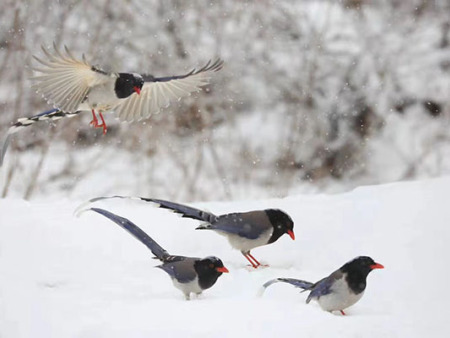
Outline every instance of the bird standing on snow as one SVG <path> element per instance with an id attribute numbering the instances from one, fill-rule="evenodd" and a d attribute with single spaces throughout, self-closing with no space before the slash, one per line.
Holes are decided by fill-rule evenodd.
<path id="1" fill-rule="evenodd" d="M 151 251 L 163 264 L 156 266 L 166 272 L 171 278 L 175 287 L 182 291 L 188 301 L 191 293 L 200 294 L 205 290 L 213 286 L 221 275 L 229 272 L 218 257 L 211 256 L 201 259 L 200 258 L 171 255 L 142 230 L 137 226 L 127 219 L 123 218 L 105 210 L 97 208 L 92 208 L 82 211 L 92 210 L 110 219 L 127 231 L 142 243 L 148 247 Z"/>
<path id="2" fill-rule="evenodd" d="M 366 286 L 366 279 L 369 273 L 375 269 L 383 269 L 384 266 L 375 262 L 372 258 L 364 256 L 360 256 L 347 263 L 327 277 L 326 277 L 315 283 L 289 278 L 279 278 L 268 281 L 263 286 L 261 293 L 269 286 L 278 282 L 285 282 L 307 291 L 311 291 L 306 301 L 307 305 L 313 299 L 317 301 L 323 310 L 328 311 L 340 311 L 344 316 L 345 314 L 343 310 L 351 306 L 361 299 L 364 293 Z"/>
<path id="3" fill-rule="evenodd" d="M 249 261 L 253 268 L 257 268 L 262 264 L 251 255 L 250 251 L 255 248 L 273 243 L 279 239 L 282 235 L 287 234 L 294 240 L 295 236 L 293 231 L 294 223 L 290 216 L 278 209 L 271 209 L 261 210 L 239 213 L 233 213 L 217 216 L 211 213 L 183 205 L 163 200 L 149 198 L 117 196 L 111 197 L 100 197 L 89 200 L 88 203 L 111 198 L 126 198 L 137 199 L 157 204 L 159 207 L 168 209 L 180 214 L 184 217 L 199 220 L 205 222 L 195 229 L 213 230 L 226 237 L 233 248 L 240 250 L 244 257 Z"/>
<path id="4" fill-rule="evenodd" d="M 0 161 L 1 166 L 10 135 L 23 128 L 43 120 L 56 120 L 66 116 L 70 117 L 78 114 L 83 111 L 91 111 L 93 116 L 91 123 L 95 128 L 103 128 L 103 135 L 107 129 L 102 113 L 114 110 L 121 121 L 128 121 L 139 120 L 147 118 L 151 115 L 159 112 L 161 108 L 168 106 L 170 101 L 189 96 L 192 92 L 199 91 L 201 87 L 209 83 L 211 75 L 222 68 L 223 60 L 217 59 L 214 63 L 209 62 L 203 67 L 183 75 L 163 77 L 155 77 L 150 75 L 131 73 L 112 73 L 106 72 L 88 63 L 83 55 L 82 60 L 76 59 L 65 46 L 65 52 L 60 52 L 54 44 L 54 52 L 52 53 L 42 47 L 46 59 L 43 59 L 33 56 L 41 65 L 33 69 L 40 74 L 32 78 L 37 82 L 33 86 L 44 98 L 49 103 L 56 108 L 29 118 L 20 118 L 9 130 L 5 140 Z M 101 123 L 99 123 L 96 113 L 100 116 Z"/>

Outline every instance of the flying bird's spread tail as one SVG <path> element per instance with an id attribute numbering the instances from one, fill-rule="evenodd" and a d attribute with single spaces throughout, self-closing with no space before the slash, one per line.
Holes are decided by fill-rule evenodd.
<path id="1" fill-rule="evenodd" d="M 0 163 L 0 167 L 2 166 L 4 158 L 12 136 L 14 134 L 25 128 L 30 126 L 40 121 L 55 121 L 65 117 L 72 117 L 80 113 L 82 111 L 69 112 L 65 112 L 61 110 L 57 109 L 52 109 L 30 117 L 19 118 L 15 124 L 10 127 L 4 139 L 2 148 L 1 152 Z"/>

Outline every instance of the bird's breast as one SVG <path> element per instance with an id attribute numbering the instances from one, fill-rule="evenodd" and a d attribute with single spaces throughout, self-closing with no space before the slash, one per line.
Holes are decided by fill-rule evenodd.
<path id="1" fill-rule="evenodd" d="M 87 102 L 91 109 L 94 109 L 100 111 L 108 111 L 114 108 L 120 103 L 120 99 L 118 99 L 114 91 L 114 82 L 108 82 L 94 87 L 88 92 Z"/>
<path id="2" fill-rule="evenodd" d="M 348 285 L 345 281 L 345 278 L 340 278 L 342 279 L 337 280 L 331 288 L 331 292 L 328 294 L 319 297 L 317 300 L 322 309 L 326 311 L 334 311 L 346 309 L 356 303 L 363 296 L 364 292 L 357 294 L 351 291 Z"/>
<path id="3" fill-rule="evenodd" d="M 226 236 L 229 242 L 232 247 L 243 252 L 247 252 L 257 247 L 266 245 L 271 237 L 273 229 L 268 229 L 262 233 L 259 237 L 255 239 L 251 239 L 234 234 L 229 233 L 217 232 Z"/>
<path id="4" fill-rule="evenodd" d="M 198 277 L 195 278 L 195 279 L 186 283 L 182 283 L 177 280 L 176 278 L 172 278 L 172 281 L 175 287 L 182 291 L 185 294 L 195 293 L 197 294 L 202 292 L 203 291 L 200 286 L 198 281 Z"/>

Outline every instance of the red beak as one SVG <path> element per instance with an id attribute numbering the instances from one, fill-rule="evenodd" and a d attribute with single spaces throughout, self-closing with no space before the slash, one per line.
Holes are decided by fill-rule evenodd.
<path id="1" fill-rule="evenodd" d="M 225 267 L 219 267 L 215 269 L 217 270 L 216 271 L 224 273 L 229 273 L 229 270 Z"/>
<path id="2" fill-rule="evenodd" d="M 295 235 L 293 231 L 292 230 L 288 230 L 287 232 L 293 241 L 294 239 L 295 241 Z"/>
<path id="3" fill-rule="evenodd" d="M 384 269 L 384 266 L 378 263 L 374 264 L 369 267 L 372 269 Z"/>
<path id="4" fill-rule="evenodd" d="M 134 91 L 139 95 L 140 95 L 141 89 L 139 87 L 135 86 L 134 87 Z"/>

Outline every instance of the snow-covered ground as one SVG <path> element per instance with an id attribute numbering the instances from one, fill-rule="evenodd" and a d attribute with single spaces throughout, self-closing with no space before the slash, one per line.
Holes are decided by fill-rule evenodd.
<path id="1" fill-rule="evenodd" d="M 221 276 L 215 286 L 196 299 L 186 301 L 164 272 L 154 268 L 157 263 L 145 247 L 109 220 L 95 213 L 84 213 L 79 219 L 72 215 L 80 201 L 27 202 L 19 199 L 0 199 L 0 337 L 151 337 L 180 336 L 213 337 L 390 337 L 447 337 L 449 333 L 447 322 L 449 298 L 448 287 L 450 282 L 447 260 L 450 256 L 450 238 L 448 196 L 450 177 L 436 179 L 358 188 L 348 193 L 337 195 L 298 195 L 281 199 L 242 201 L 223 203 L 194 203 L 199 207 L 218 213 L 273 207 L 281 208 L 290 214 L 295 222 L 296 242 L 285 236 L 274 244 L 253 250 L 253 254 L 263 262 L 271 264 L 269 268 L 250 271 L 240 253 L 231 249 L 224 238 L 208 231 L 194 231 L 197 222 L 177 217 L 171 213 L 142 202 L 111 199 L 94 204 L 128 218 L 141 227 L 171 253 L 196 256 L 216 255 L 222 259 L 231 272 Z M 259 288 L 267 280 L 277 277 L 295 277 L 314 281 L 328 274 L 357 255 L 368 255 L 385 266 L 385 270 L 376 270 L 369 275 L 366 293 L 359 303 L 348 309 L 346 317 L 322 311 L 316 303 L 305 304 L 306 295 L 288 285 L 276 284 L 268 289 L 262 298 L 256 297 Z"/>

